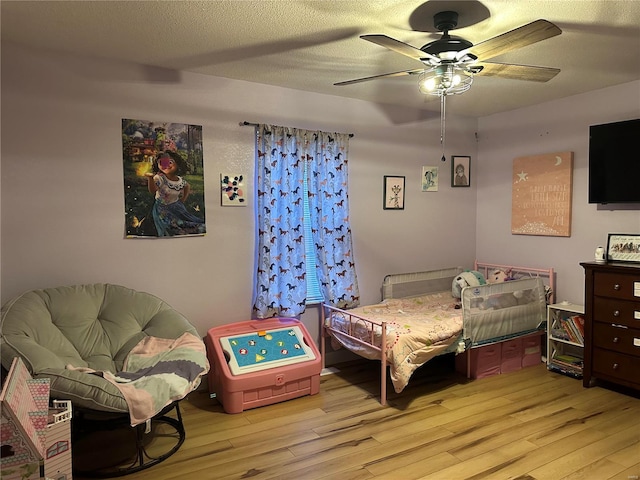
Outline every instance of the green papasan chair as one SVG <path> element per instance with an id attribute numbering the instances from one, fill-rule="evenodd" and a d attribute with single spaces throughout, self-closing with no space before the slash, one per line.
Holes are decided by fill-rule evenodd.
<path id="1" fill-rule="evenodd" d="M 89 284 L 29 291 L 6 303 L 2 308 L 0 320 L 0 357 L 3 368 L 9 369 L 14 357 L 21 357 L 33 378 L 49 378 L 51 398 L 72 401 L 74 475 L 94 477 L 114 477 L 136 472 L 161 462 L 177 451 L 185 440 L 185 433 L 178 402 L 196 388 L 209 368 L 204 343 L 188 320 L 162 300 L 150 294 L 111 284 Z M 96 466 L 95 460 L 78 458 L 75 454 L 91 436 L 102 435 L 119 428 L 131 438 L 131 451 L 107 466 Z M 161 453 L 153 452 L 155 436 L 162 437 Z M 109 447 L 103 448 L 100 456 L 105 458 Z M 165 440 L 173 435 L 175 440 Z"/>

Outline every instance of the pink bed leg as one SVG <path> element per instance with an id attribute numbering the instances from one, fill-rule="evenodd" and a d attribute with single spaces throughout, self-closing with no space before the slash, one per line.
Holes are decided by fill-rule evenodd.
<path id="1" fill-rule="evenodd" d="M 387 404 L 386 397 L 387 375 L 386 343 L 386 324 L 384 321 L 381 326 L 381 398 L 380 402 L 383 407 Z"/>
<path id="2" fill-rule="evenodd" d="M 321 364 L 321 368 L 324 370 L 326 366 L 325 363 L 325 342 L 326 344 L 325 335 L 325 309 L 323 305 L 321 305 L 321 310 L 320 341 Z"/>

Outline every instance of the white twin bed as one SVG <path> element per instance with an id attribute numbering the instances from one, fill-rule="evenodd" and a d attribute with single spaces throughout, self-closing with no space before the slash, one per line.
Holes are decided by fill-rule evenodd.
<path id="1" fill-rule="evenodd" d="M 389 275 L 383 281 L 381 303 L 345 310 L 324 304 L 322 310 L 321 354 L 324 361 L 328 338 L 334 348 L 343 347 L 365 358 L 381 361 L 381 404 L 386 405 L 387 366 L 394 389 L 398 393 L 404 389 L 414 371 L 435 356 L 452 352 L 461 353 L 467 349 L 543 331 L 546 320 L 546 304 L 552 300 L 554 289 L 554 268 L 542 269 L 475 262 L 474 269 L 490 281 L 496 272 L 507 275 L 510 280 L 462 288 L 460 300 L 452 295 L 452 282 L 464 270 L 459 267 L 423 272 Z M 471 366 L 468 362 L 467 375 Z"/>

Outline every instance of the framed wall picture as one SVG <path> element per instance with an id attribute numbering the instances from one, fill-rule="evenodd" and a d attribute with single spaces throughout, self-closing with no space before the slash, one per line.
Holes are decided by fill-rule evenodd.
<path id="1" fill-rule="evenodd" d="M 452 156 L 451 169 L 452 170 L 451 177 L 451 187 L 470 187 L 470 156 Z"/>
<path id="2" fill-rule="evenodd" d="M 636 262 L 640 262 L 640 234 L 608 234 L 607 251 L 607 260 L 611 261 Z"/>
<path id="3" fill-rule="evenodd" d="M 422 166 L 422 174 L 421 189 L 423 192 L 427 192 L 438 191 L 438 167 L 434 166 Z"/>
<path id="4" fill-rule="evenodd" d="M 384 209 L 399 210 L 404 210 L 405 186 L 405 176 L 384 176 L 383 191 L 384 189 L 383 206 Z"/>

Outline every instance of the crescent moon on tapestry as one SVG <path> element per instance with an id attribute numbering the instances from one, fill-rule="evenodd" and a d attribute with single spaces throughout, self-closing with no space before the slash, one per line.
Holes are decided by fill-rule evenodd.
<path id="1" fill-rule="evenodd" d="M 551 236 L 562 236 L 569 237 L 571 233 L 572 175 L 573 151 L 515 158 L 513 162 L 512 201 L 512 234 Z"/>

